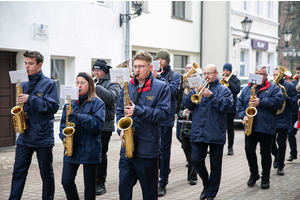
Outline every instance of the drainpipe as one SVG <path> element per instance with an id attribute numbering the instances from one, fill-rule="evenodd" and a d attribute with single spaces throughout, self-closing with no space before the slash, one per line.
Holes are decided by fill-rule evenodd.
<path id="1" fill-rule="evenodd" d="M 230 29 L 229 31 L 230 19 L 230 3 L 231 2 L 227 1 L 227 10 L 226 25 L 227 23 L 226 30 L 226 60 L 225 58 L 226 62 L 227 63 L 228 63 L 229 47 L 229 33 Z"/>
<path id="2" fill-rule="evenodd" d="M 203 57 L 202 51 L 203 41 L 202 43 L 203 39 L 203 1 L 201 1 L 200 7 L 201 5 L 200 11 L 201 9 L 200 22 L 200 66 L 203 71 L 202 62 L 202 55 Z"/>
<path id="3" fill-rule="evenodd" d="M 125 51 L 125 60 L 130 58 L 130 19 L 127 23 L 126 21 L 126 36 Z M 130 1 L 126 1 L 126 14 L 130 14 Z"/>

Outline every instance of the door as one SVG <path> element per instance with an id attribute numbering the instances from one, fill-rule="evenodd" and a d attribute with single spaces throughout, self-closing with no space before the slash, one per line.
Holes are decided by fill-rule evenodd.
<path id="1" fill-rule="evenodd" d="M 16 101 L 15 84 L 11 84 L 9 75 L 9 71 L 17 70 L 16 69 L 16 53 L 14 52 L 8 52 L 0 51 L 0 147 L 11 146 L 15 144 L 15 140 L 16 136 L 13 125 L 12 118 L 11 109 L 16 105 Z"/>

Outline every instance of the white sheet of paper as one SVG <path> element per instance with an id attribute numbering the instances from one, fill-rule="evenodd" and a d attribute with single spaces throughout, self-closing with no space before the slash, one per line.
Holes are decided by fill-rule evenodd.
<path id="1" fill-rule="evenodd" d="M 14 71 L 9 71 L 10 79 L 12 84 L 19 82 L 22 83 L 22 82 L 26 82 L 30 81 L 28 79 L 28 75 L 26 70 L 18 70 Z"/>
<path id="2" fill-rule="evenodd" d="M 74 86 L 71 86 L 61 85 L 61 92 L 60 96 L 63 100 L 64 99 L 78 100 L 79 96 L 79 88 Z"/>
<path id="3" fill-rule="evenodd" d="M 153 61 L 152 64 L 154 69 L 158 71 L 160 70 L 160 68 L 159 61 Z"/>
<path id="4" fill-rule="evenodd" d="M 199 76 L 195 77 L 187 78 L 188 82 L 190 88 L 195 88 L 203 85 L 203 81 L 201 77 L 202 76 Z"/>
<path id="5" fill-rule="evenodd" d="M 250 73 L 249 76 L 249 81 L 250 83 L 261 84 L 262 82 L 263 75 L 262 77 L 262 75 L 254 74 Z"/>
<path id="6" fill-rule="evenodd" d="M 128 68 L 122 68 L 112 69 L 111 67 L 110 72 L 111 83 L 120 83 L 118 84 L 128 82 L 130 81 L 129 70 Z"/>

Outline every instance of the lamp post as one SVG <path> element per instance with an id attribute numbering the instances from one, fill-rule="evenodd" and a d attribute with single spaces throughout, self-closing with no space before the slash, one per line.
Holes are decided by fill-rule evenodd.
<path id="1" fill-rule="evenodd" d="M 289 48 L 287 47 L 289 47 L 289 43 L 292 36 L 292 32 L 287 28 L 285 32 L 283 32 L 283 37 L 285 42 L 285 46 L 278 46 L 276 47 L 276 51 L 277 53 L 279 49 Z"/>
<path id="2" fill-rule="evenodd" d="M 144 2 L 145 1 L 133 1 L 132 0 L 135 11 L 135 13 L 123 14 L 120 13 L 120 27 L 121 27 L 123 23 L 127 23 L 128 21 L 141 15 L 142 11 L 142 6 Z"/>
<path id="3" fill-rule="evenodd" d="M 244 38 L 234 38 L 233 41 L 233 45 L 234 47 L 236 43 L 237 44 L 243 41 L 248 39 L 249 38 L 249 34 L 253 21 L 249 19 L 248 19 L 247 15 L 244 20 L 241 22 L 244 34 Z"/>
<path id="4" fill-rule="evenodd" d="M 300 49 L 299 49 L 296 51 L 294 46 L 291 46 L 288 50 L 286 49 L 283 50 L 283 55 L 286 59 L 287 56 L 289 61 L 290 61 L 291 65 L 291 70 L 290 70 L 293 74 L 293 63 L 295 59 L 300 59 Z"/>

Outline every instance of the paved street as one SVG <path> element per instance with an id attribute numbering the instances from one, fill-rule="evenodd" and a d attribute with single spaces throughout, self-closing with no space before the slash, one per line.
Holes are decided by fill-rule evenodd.
<path id="1" fill-rule="evenodd" d="M 279 199 L 300 199 L 300 159 L 285 163 L 285 176 L 278 176 L 275 169 L 271 169 L 270 189 L 264 191 L 260 187 L 260 179 L 254 188 L 249 188 L 246 183 L 249 177 L 249 173 L 244 150 L 244 136 L 243 131 L 239 125 L 236 130 L 234 149 L 234 156 L 227 156 L 227 146 L 225 145 L 224 150 L 222 174 L 221 186 L 218 194 L 216 200 L 227 199 L 238 200 L 243 199 L 264 200 L 268 199 L 272 200 Z M 167 199 L 178 200 L 188 199 L 191 200 L 197 200 L 202 190 L 202 184 L 199 180 L 197 185 L 193 186 L 189 185 L 187 181 L 187 171 L 185 157 L 178 141 L 175 136 L 175 129 L 174 129 L 171 160 L 171 169 L 172 169 L 167 187 L 167 195 L 158 199 L 163 200 Z M 120 140 L 118 135 L 114 134 L 111 139 L 108 157 L 108 174 L 106 186 L 108 192 L 103 195 L 97 197 L 97 199 L 103 199 L 107 200 L 111 199 L 115 200 L 119 199 L 118 194 L 118 176 L 119 172 L 118 167 Z M 8 199 L 10 191 L 13 164 L 14 162 L 14 147 L 0 148 L 0 199 Z M 28 200 L 41 199 L 42 183 L 39 173 L 36 157 L 34 155 L 23 194 L 23 199 Z M 57 143 L 54 149 L 55 195 L 55 200 L 66 199 L 64 191 L 61 182 L 63 149 L 62 144 Z M 81 199 L 84 199 L 84 193 L 82 167 L 79 168 L 76 180 L 77 187 Z M 142 197 L 139 183 L 134 188 L 133 200 L 141 200 Z M 300 146 L 300 139 L 299 133 L 297 136 L 298 146 Z M 289 156 L 289 147 L 288 144 L 286 156 Z M 209 157 L 205 160 L 209 166 Z M 259 145 L 257 153 L 259 154 Z M 258 159 L 260 163 L 260 155 Z"/>

